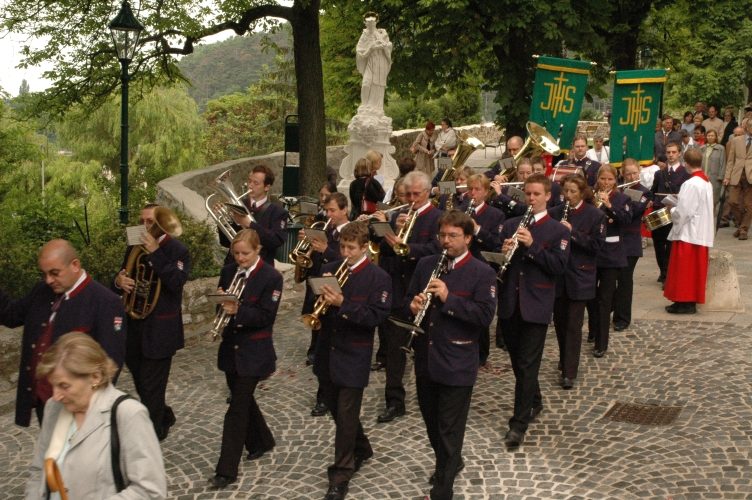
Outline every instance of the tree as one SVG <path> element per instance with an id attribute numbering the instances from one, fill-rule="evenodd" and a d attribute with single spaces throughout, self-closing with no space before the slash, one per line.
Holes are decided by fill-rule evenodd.
<path id="1" fill-rule="evenodd" d="M 209 4 L 185 1 L 165 2 L 158 0 L 144 0 L 136 15 L 146 29 L 131 68 L 134 75 L 130 86 L 136 97 L 154 86 L 182 78 L 174 59 L 175 55 L 189 55 L 204 38 L 228 30 L 243 35 L 260 27 L 268 28 L 276 23 L 275 18 L 287 20 L 292 28 L 300 130 L 300 157 L 303 185 L 312 194 L 325 177 L 326 154 L 325 145 L 323 85 L 319 37 L 319 0 L 294 0 L 290 7 L 270 0 L 231 0 Z M 75 103 L 83 104 L 88 109 L 101 105 L 120 86 L 119 69 L 110 38 L 105 28 L 115 14 L 111 2 L 66 0 L 41 4 L 34 0 L 9 0 L 0 16 L 0 27 L 8 31 L 25 33 L 32 39 L 45 39 L 46 45 L 42 47 L 24 46 L 24 65 L 33 65 L 52 60 L 56 65 L 43 75 L 54 83 L 37 102 L 36 111 L 50 110 L 62 112 Z M 61 25 L 76 29 L 61 29 Z"/>
<path id="2" fill-rule="evenodd" d="M 22 79 L 22 81 L 19 88 L 18 95 L 20 96 L 24 96 L 30 93 L 30 87 L 26 79 Z"/>

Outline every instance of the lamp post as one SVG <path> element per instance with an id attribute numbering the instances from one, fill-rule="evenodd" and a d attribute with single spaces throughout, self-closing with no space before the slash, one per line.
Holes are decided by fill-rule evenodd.
<path id="1" fill-rule="evenodd" d="M 110 22 L 109 27 L 111 34 L 121 66 L 121 81 L 122 85 L 121 102 L 121 135 L 120 158 L 121 193 L 120 222 L 126 225 L 128 221 L 128 84 L 129 80 L 128 67 L 136 49 L 140 35 L 144 28 L 135 17 L 127 0 L 124 0 L 116 17 Z"/>

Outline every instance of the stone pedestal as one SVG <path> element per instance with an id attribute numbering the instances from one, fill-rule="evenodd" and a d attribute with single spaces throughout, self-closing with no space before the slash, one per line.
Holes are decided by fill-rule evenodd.
<path id="1" fill-rule="evenodd" d="M 361 107 L 358 112 L 351 120 L 348 127 L 349 137 L 348 143 L 345 147 L 346 156 L 340 166 L 340 175 L 342 179 L 338 186 L 338 190 L 348 196 L 349 186 L 354 179 L 354 168 L 357 161 L 365 156 L 366 152 L 371 149 L 383 154 L 382 166 L 377 174 L 384 178 L 384 188 L 387 192 L 394 183 L 394 179 L 398 176 L 398 169 L 395 159 L 391 156 L 395 149 L 390 140 L 392 129 L 392 119 L 374 110 Z"/>
<path id="2" fill-rule="evenodd" d="M 720 250 L 711 249 L 710 253 L 708 273 L 706 289 L 706 303 L 701 307 L 705 311 L 718 311 L 741 312 L 745 309 L 741 298 L 739 282 L 732 253 Z"/>

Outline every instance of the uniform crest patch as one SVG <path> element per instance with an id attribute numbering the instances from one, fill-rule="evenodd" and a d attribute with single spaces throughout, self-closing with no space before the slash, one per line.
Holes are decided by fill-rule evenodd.
<path id="1" fill-rule="evenodd" d="M 382 303 L 386 303 L 386 301 L 389 295 L 389 292 L 385 291 L 383 291 L 381 295 L 381 301 Z"/>
<path id="2" fill-rule="evenodd" d="M 286 227 L 286 222 L 285 220 L 281 220 L 280 223 L 280 227 L 281 229 L 285 229 Z"/>
<path id="3" fill-rule="evenodd" d="M 569 240 L 565 239 L 562 239 L 560 243 L 560 247 L 562 251 L 566 250 L 567 246 L 568 246 Z"/>
<path id="4" fill-rule="evenodd" d="M 115 315 L 113 325 L 115 333 L 116 332 L 120 332 L 122 329 L 123 319 L 124 318 L 120 316 L 116 316 Z"/>
<path id="5" fill-rule="evenodd" d="M 274 290 L 272 294 L 271 300 L 274 302 L 278 302 L 280 298 L 281 294 L 281 290 Z"/>
<path id="6" fill-rule="evenodd" d="M 495 285 L 491 285 L 490 290 L 490 294 L 492 298 L 495 298 L 496 296 L 496 287 Z"/>
<path id="7" fill-rule="evenodd" d="M 179 260 L 178 260 L 176 264 L 177 268 L 181 271 L 185 270 L 184 269 L 184 265 L 183 261 Z"/>
<path id="8" fill-rule="evenodd" d="M 647 197 L 646 196 L 642 196 L 640 200 L 640 203 L 645 203 L 647 201 Z"/>

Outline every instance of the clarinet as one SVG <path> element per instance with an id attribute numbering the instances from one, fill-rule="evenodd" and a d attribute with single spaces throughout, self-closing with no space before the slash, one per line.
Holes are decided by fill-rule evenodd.
<path id="1" fill-rule="evenodd" d="M 562 222 L 567 222 L 569 213 L 570 211 L 570 203 L 568 200 L 565 202 L 563 215 L 561 221 Z"/>
<path id="2" fill-rule="evenodd" d="M 503 262 L 497 274 L 497 279 L 501 284 L 503 281 L 503 276 L 511 261 L 514 254 L 519 247 L 518 234 L 520 229 L 525 228 L 533 221 L 532 205 L 530 205 L 521 220 L 519 225 L 512 238 L 512 245 L 508 251 L 503 255 Z"/>

